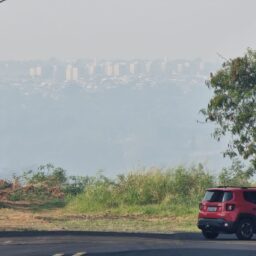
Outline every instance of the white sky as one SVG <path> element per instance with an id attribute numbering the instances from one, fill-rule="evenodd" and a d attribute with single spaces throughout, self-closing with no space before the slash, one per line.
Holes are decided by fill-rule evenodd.
<path id="1" fill-rule="evenodd" d="M 216 51 L 228 58 L 243 54 L 247 47 L 255 48 L 256 40 L 256 0 L 250 0 L 8 0 L 0 5 L 0 59 L 29 59 L 54 57 L 61 58 L 85 58 L 89 57 L 106 58 L 154 58 L 167 56 L 171 59 L 182 58 L 193 58 L 200 57 L 206 59 L 217 59 Z"/>

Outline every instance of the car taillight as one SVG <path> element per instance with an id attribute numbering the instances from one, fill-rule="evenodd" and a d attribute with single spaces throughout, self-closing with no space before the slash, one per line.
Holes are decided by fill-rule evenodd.
<path id="1" fill-rule="evenodd" d="M 201 203 L 199 203 L 199 210 L 202 210 L 203 208 L 203 204 Z"/>
<path id="2" fill-rule="evenodd" d="M 226 211 L 233 211 L 235 208 L 235 204 L 226 204 Z"/>

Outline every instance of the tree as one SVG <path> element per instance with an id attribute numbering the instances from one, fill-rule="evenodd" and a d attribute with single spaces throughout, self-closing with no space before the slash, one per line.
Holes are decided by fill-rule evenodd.
<path id="1" fill-rule="evenodd" d="M 217 125 L 213 134 L 216 139 L 219 140 L 224 136 L 229 134 L 231 138 L 224 156 L 228 156 L 232 159 L 239 157 L 249 161 L 251 164 L 251 168 L 247 170 L 252 173 L 256 168 L 256 51 L 248 49 L 244 56 L 228 60 L 224 62 L 221 69 L 214 74 L 211 74 L 210 80 L 206 82 L 208 87 L 213 90 L 213 96 L 210 100 L 206 109 L 200 111 L 204 114 L 207 121 L 213 122 Z"/>

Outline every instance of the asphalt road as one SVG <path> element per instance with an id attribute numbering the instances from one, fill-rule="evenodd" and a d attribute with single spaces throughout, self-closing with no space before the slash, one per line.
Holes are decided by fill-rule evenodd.
<path id="1" fill-rule="evenodd" d="M 225 235 L 221 235 L 217 240 L 211 241 L 205 241 L 200 234 L 194 233 L 153 234 L 114 233 L 92 232 L 0 232 L 0 256 L 43 256 L 62 255 L 69 256 L 74 255 L 78 256 L 83 255 L 96 255 L 101 256 L 105 255 L 142 256 L 146 255 L 149 256 L 202 256 L 241 256 L 245 255 L 247 256 L 256 255 L 256 239 L 249 241 L 240 241 L 236 240 L 235 236 Z"/>

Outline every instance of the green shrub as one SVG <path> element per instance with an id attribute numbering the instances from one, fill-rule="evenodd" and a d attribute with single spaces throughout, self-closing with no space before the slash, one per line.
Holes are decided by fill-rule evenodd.
<path id="1" fill-rule="evenodd" d="M 8 197 L 9 200 L 12 201 L 19 201 L 24 200 L 24 195 L 22 193 L 18 192 L 13 192 L 15 193 L 11 193 Z"/>
<path id="2" fill-rule="evenodd" d="M 66 195 L 73 196 L 77 195 L 84 192 L 85 189 L 90 182 L 90 178 L 89 177 L 75 176 L 70 176 L 68 179 L 68 180 L 64 186 L 63 191 Z"/>

